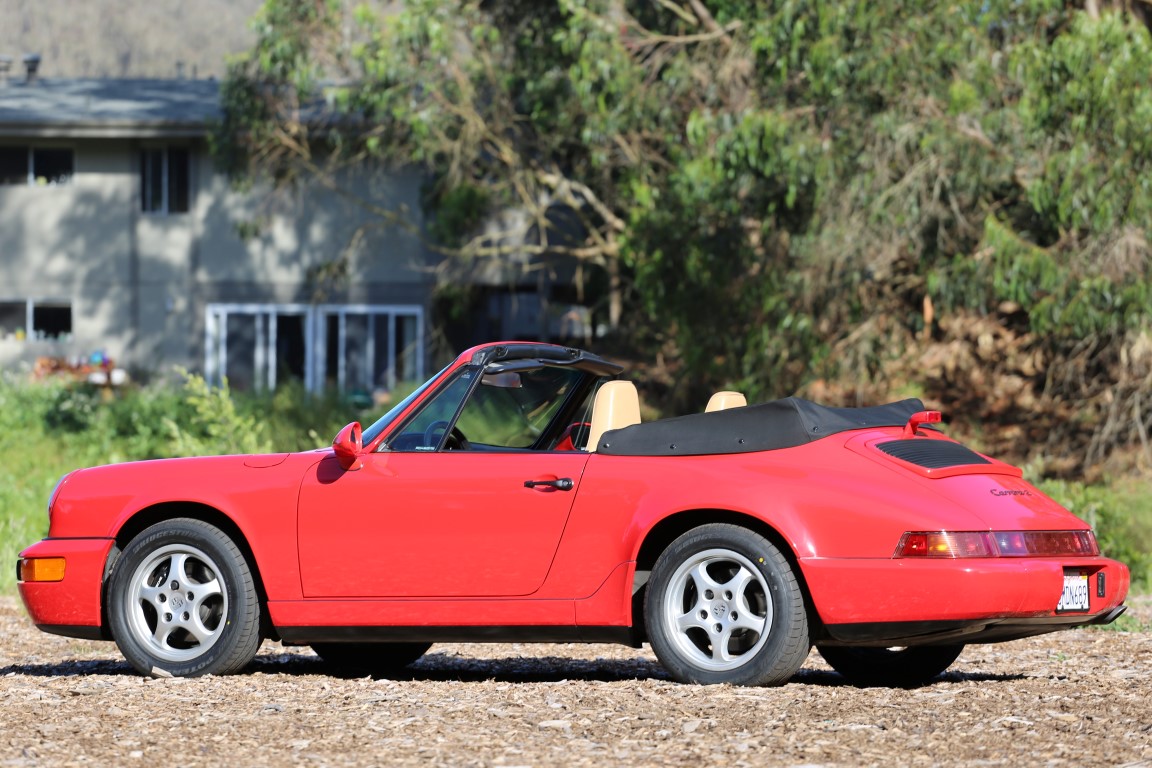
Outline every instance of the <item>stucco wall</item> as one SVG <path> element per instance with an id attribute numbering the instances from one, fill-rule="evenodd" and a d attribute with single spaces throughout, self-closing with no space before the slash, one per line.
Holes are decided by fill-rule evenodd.
<path id="1" fill-rule="evenodd" d="M 133 276 L 131 254 L 134 175 L 130 172 L 127 142 L 89 142 L 81 149 L 70 143 L 43 141 L 36 146 L 71 146 L 76 148 L 72 183 L 55 186 L 0 186 L 0 300 L 63 299 L 72 302 L 73 330 L 72 339 L 18 342 L 10 338 L 0 339 L 0 364 L 11 365 L 19 360 L 31 362 L 38 354 L 79 355 L 101 349 L 118 358 L 123 358 L 132 339 L 130 284 Z"/>
<path id="2" fill-rule="evenodd" d="M 418 180 L 408 172 L 376 179 L 343 175 L 336 184 L 351 194 L 344 196 L 317 183 L 269 197 L 263 189 L 244 195 L 228 188 L 226 180 L 211 173 L 210 167 L 203 172 L 209 183 L 196 208 L 203 221 L 202 245 L 196 269 L 196 280 L 207 286 L 215 285 L 220 290 L 244 291 L 243 284 L 271 285 L 281 301 L 313 301 L 321 288 L 309 280 L 315 269 L 347 255 L 353 277 L 346 286 L 328 287 L 324 298 L 338 300 L 360 300 L 396 288 L 409 297 L 413 287 L 428 284 L 422 244 L 414 234 L 393 227 L 365 226 L 379 221 L 356 202 L 363 199 L 392 210 L 402 206 L 419 214 Z M 237 235 L 238 226 L 257 224 L 254 235 L 242 241 Z"/>
<path id="3" fill-rule="evenodd" d="M 54 341 L 0 338 L 0 366 L 11 368 L 41 355 L 86 356 L 99 349 L 129 368 L 162 371 L 176 364 L 198 371 L 204 361 L 204 308 L 212 302 L 427 304 L 431 280 L 425 268 L 425 252 L 417 236 L 397 229 L 359 228 L 373 219 L 352 201 L 317 185 L 271 200 L 261 193 L 239 194 L 216 171 L 202 143 L 194 146 L 191 174 L 191 212 L 184 214 L 160 215 L 140 213 L 137 141 L 88 139 L 54 144 L 75 149 L 75 172 L 70 184 L 51 187 L 0 186 L 0 301 L 33 297 L 72 301 L 73 337 Z M 342 180 L 340 184 L 385 206 L 419 210 L 417 179 L 410 174 Z M 350 267 L 347 280 L 324 283 L 312 279 L 318 268 L 345 255 Z M 261 223 L 257 235 L 243 239 L 238 229 L 254 222 Z"/>

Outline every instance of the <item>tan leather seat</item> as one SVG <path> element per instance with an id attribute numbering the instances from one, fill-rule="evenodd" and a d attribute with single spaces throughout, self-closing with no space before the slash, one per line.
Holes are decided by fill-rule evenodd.
<path id="1" fill-rule="evenodd" d="M 706 412 L 710 412 L 723 410 L 731 408 L 743 407 L 747 405 L 746 397 L 742 393 L 731 391 L 720 391 L 712 395 L 706 407 Z"/>
<path id="2" fill-rule="evenodd" d="M 641 423 L 640 415 L 638 393 L 634 384 L 627 381 L 616 380 L 603 384 L 597 392 L 593 405 L 587 450 L 591 452 L 595 451 L 604 433 L 610 430 L 621 428 Z"/>

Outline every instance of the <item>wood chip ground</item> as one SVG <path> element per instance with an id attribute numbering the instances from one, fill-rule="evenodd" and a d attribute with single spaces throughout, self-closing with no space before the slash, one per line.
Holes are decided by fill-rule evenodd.
<path id="1" fill-rule="evenodd" d="M 147 679 L 133 673 L 112 644 L 62 639 L 34 630 L 16 599 L 0 596 L 0 768 L 11 766 L 400 766 L 806 766 L 1152 766 L 1152 633 L 1076 630 L 1002 644 L 968 647 L 951 670 L 932 684 L 916 689 L 856 689 L 828 669 L 815 652 L 789 685 L 771 689 L 687 686 L 671 682 L 648 650 L 611 646 L 503 644 L 437 645 L 405 675 L 395 679 L 339 678 L 309 651 L 267 643 L 248 672 L 236 676 L 189 679 Z M 1152 601 L 1139 597 L 1132 607 L 1148 625 Z"/>

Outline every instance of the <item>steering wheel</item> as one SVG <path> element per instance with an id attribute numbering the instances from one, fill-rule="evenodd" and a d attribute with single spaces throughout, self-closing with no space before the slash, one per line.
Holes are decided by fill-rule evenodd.
<path id="1" fill-rule="evenodd" d="M 430 424 L 425 431 L 423 444 L 427 447 L 434 448 L 438 445 L 442 436 L 442 431 L 449 427 L 450 421 L 440 420 Z M 465 450 L 469 449 L 469 444 L 461 431 L 453 426 L 444 447 L 447 450 Z"/>

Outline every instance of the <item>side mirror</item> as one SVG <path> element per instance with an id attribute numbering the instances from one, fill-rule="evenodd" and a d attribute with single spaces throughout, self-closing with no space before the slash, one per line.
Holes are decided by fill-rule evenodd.
<path id="1" fill-rule="evenodd" d="M 352 422 L 341 429 L 332 444 L 337 459 L 343 469 L 351 471 L 360 469 L 363 465 L 362 428 L 360 422 Z"/>

